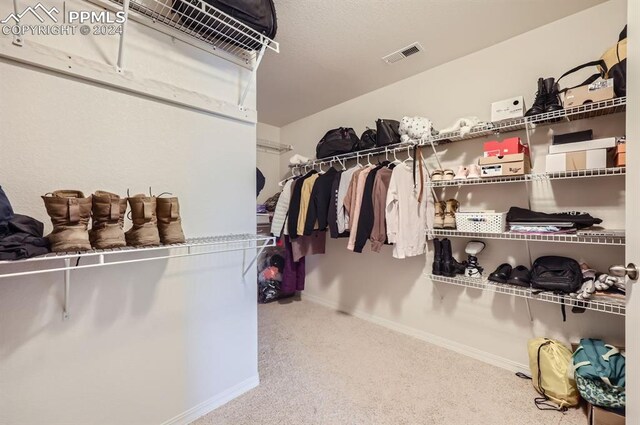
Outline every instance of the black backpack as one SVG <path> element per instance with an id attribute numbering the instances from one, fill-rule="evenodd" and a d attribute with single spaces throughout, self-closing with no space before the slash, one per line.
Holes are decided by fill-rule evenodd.
<path id="1" fill-rule="evenodd" d="M 259 41 L 251 39 L 227 26 L 214 21 L 211 17 L 200 10 L 207 10 L 207 5 L 212 6 L 269 38 L 274 39 L 277 32 L 277 21 L 276 12 L 273 0 L 173 0 L 173 10 L 185 25 L 205 36 L 234 44 L 248 50 L 258 50 L 263 46 Z"/>
<path id="2" fill-rule="evenodd" d="M 347 153 L 353 152 L 357 146 L 360 140 L 352 128 L 348 128 L 340 127 L 340 128 L 329 130 L 320 141 L 317 145 L 316 150 L 316 158 L 321 159 Z"/>
<path id="3" fill-rule="evenodd" d="M 533 263 L 532 272 L 532 288 L 537 289 L 562 293 L 574 293 L 582 286 L 583 280 L 582 270 L 578 262 L 570 258 L 558 256 L 544 256 L 539 258 Z"/>
<path id="4" fill-rule="evenodd" d="M 375 148 L 376 146 L 376 130 L 371 129 L 367 128 L 361 135 L 359 143 L 357 144 L 356 149 L 358 151 Z"/>
<path id="5" fill-rule="evenodd" d="M 381 147 L 393 144 L 401 143 L 401 139 L 399 131 L 399 127 L 400 123 L 395 120 L 382 119 L 378 119 L 376 122 L 377 133 L 376 136 L 376 146 Z"/>

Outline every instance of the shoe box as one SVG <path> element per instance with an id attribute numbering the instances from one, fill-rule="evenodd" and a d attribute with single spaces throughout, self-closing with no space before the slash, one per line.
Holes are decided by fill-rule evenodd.
<path id="1" fill-rule="evenodd" d="M 484 143 L 483 151 L 483 157 L 493 157 L 517 154 L 524 154 L 529 157 L 529 150 L 528 146 L 524 144 L 519 137 L 513 137 L 499 141 L 496 140 L 492 141 L 488 141 Z"/>
<path id="2" fill-rule="evenodd" d="M 567 90 L 564 97 L 563 104 L 564 108 L 569 108 L 582 105 L 589 103 L 598 102 L 615 98 L 613 79 L 607 79 L 605 80 L 599 80 L 587 85 L 577 87 Z"/>
<path id="3" fill-rule="evenodd" d="M 493 102 L 491 106 L 491 121 L 496 122 L 511 119 L 515 119 L 524 117 L 525 110 L 526 110 L 523 96 L 518 96 L 509 99 Z"/>
<path id="4" fill-rule="evenodd" d="M 609 409 L 591 405 L 592 404 L 588 404 L 587 409 L 588 419 L 587 423 L 590 425 L 625 425 L 626 417 L 625 419 L 624 409 Z"/>
<path id="5" fill-rule="evenodd" d="M 613 162 L 614 166 L 618 167 L 622 167 L 626 166 L 626 143 L 624 142 L 618 142 L 615 149 L 613 153 Z"/>
<path id="6" fill-rule="evenodd" d="M 514 176 L 529 174 L 531 169 L 530 159 L 527 153 L 522 153 L 510 154 L 506 155 L 485 157 L 479 159 L 479 163 L 481 170 L 481 177 L 485 178 L 489 177 Z"/>
<path id="7" fill-rule="evenodd" d="M 550 173 L 582 170 L 600 168 L 607 168 L 607 149 L 593 149 L 591 150 L 587 150 L 575 152 L 571 152 L 552 154 L 546 155 L 546 172 Z"/>
<path id="8" fill-rule="evenodd" d="M 616 137 L 607 137 L 609 138 L 604 138 L 592 140 L 588 140 L 570 143 L 555 144 L 549 145 L 549 154 L 554 154 L 572 152 L 602 149 L 616 148 Z"/>

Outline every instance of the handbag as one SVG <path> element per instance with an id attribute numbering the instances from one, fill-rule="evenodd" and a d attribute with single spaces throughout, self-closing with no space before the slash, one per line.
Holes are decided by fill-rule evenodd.
<path id="1" fill-rule="evenodd" d="M 376 147 L 376 142 L 377 134 L 376 130 L 371 129 L 367 128 L 362 134 L 358 143 L 355 150 L 358 151 L 369 149 Z"/>
<path id="2" fill-rule="evenodd" d="M 236 45 L 248 50 L 259 50 L 262 46 L 261 42 L 238 31 L 229 26 L 220 23 L 211 18 L 211 13 L 205 13 L 201 10 L 210 11 L 212 7 L 228 15 L 269 38 L 274 39 L 277 32 L 277 17 L 273 0 L 173 0 L 172 8 L 184 25 L 209 38 L 218 39 L 222 41 Z"/>
<path id="3" fill-rule="evenodd" d="M 578 262 L 570 258 L 558 256 L 544 256 L 535 260 L 532 267 L 531 282 L 532 288 L 547 291 L 551 291 L 561 293 L 574 293 L 582 286 L 583 280 L 582 270 Z"/>
<path id="4" fill-rule="evenodd" d="M 590 84 L 601 78 L 608 79 L 612 78 L 614 81 L 614 92 L 617 97 L 621 97 L 626 96 L 626 69 L 627 47 L 627 25 L 621 32 L 617 43 L 606 51 L 600 59 L 588 62 L 577 66 L 564 73 L 557 81 L 558 82 L 566 76 L 585 68 L 595 66 L 598 68 L 598 72 L 594 74 L 578 85 L 561 90 L 560 94 L 569 90 L 581 86 Z"/>
<path id="5" fill-rule="evenodd" d="M 319 142 L 316 148 L 316 158 L 319 159 L 330 157 L 342 154 L 353 152 L 360 140 L 353 129 L 351 128 L 340 127 L 340 128 L 329 130 Z"/>
<path id="6" fill-rule="evenodd" d="M 400 143 L 400 136 L 399 129 L 400 123 L 394 120 L 378 119 L 376 122 L 376 146 L 380 147 L 389 145 L 394 144 Z"/>

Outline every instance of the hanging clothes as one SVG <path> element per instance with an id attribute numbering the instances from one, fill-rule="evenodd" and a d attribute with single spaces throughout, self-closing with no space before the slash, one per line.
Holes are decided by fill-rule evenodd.
<path id="1" fill-rule="evenodd" d="M 374 219 L 373 202 L 373 186 L 378 172 L 389 164 L 386 162 L 374 167 L 367 176 L 363 188 L 363 193 L 360 211 L 358 215 L 358 223 L 354 245 L 354 252 L 361 253 L 366 243 L 370 238 L 371 232 L 373 228 Z"/>
<path id="2" fill-rule="evenodd" d="M 371 247 L 373 252 L 379 253 L 382 247 L 387 240 L 386 212 L 385 211 L 387 194 L 392 173 L 392 168 L 383 168 L 377 172 L 373 188 L 373 226 L 370 237 L 372 242 Z"/>
<path id="3" fill-rule="evenodd" d="M 312 234 L 315 229 L 322 231 L 327 230 L 329 209 L 331 202 L 331 191 L 335 176 L 338 172 L 332 166 L 328 171 L 318 176 L 313 185 L 310 197 L 303 234 L 308 236 Z"/>
<path id="4" fill-rule="evenodd" d="M 337 204 L 336 208 L 337 220 L 337 230 L 338 234 L 345 234 L 349 227 L 349 220 L 348 209 L 345 204 L 347 198 L 350 204 L 350 195 L 348 198 L 348 191 L 350 187 L 355 173 L 363 168 L 360 164 L 359 164 L 345 171 L 344 171 L 341 177 L 337 195 Z"/>
<path id="5" fill-rule="evenodd" d="M 291 190 L 295 179 L 290 179 L 285 184 L 278 200 L 271 224 L 271 234 L 277 237 L 280 237 L 283 231 L 289 207 L 291 195 Z"/>
<path id="6" fill-rule="evenodd" d="M 294 261 L 292 243 L 291 245 L 291 240 L 288 236 L 284 236 L 285 256 L 285 261 L 282 275 L 281 292 L 283 294 L 292 294 L 298 291 L 304 291 L 306 270 L 305 259 L 304 257 L 300 258 L 299 261 Z"/>
<path id="7" fill-rule="evenodd" d="M 289 209 L 289 213 L 287 219 L 287 229 L 289 236 L 293 239 L 298 236 L 297 228 L 300 211 L 302 188 L 304 181 L 318 172 L 313 170 L 299 178 L 296 179 L 292 187 Z"/>
<path id="8" fill-rule="evenodd" d="M 307 215 L 308 210 L 312 191 L 316 180 L 318 179 L 319 175 L 315 173 L 304 181 L 302 185 L 301 192 L 301 196 L 298 219 L 297 226 L 297 235 L 299 236 L 304 234 L 305 227 Z"/>
<path id="9" fill-rule="evenodd" d="M 327 219 L 331 238 L 337 238 L 341 235 L 338 230 L 338 196 L 339 188 L 342 178 L 344 171 L 340 171 L 335 174 L 332 184 L 331 191 L 331 196 Z"/>
<path id="10" fill-rule="evenodd" d="M 357 233 L 358 223 L 363 198 L 366 179 L 369 174 L 375 167 L 367 166 L 357 176 L 357 181 L 355 187 L 355 198 L 352 198 L 352 207 L 349 215 L 350 219 L 350 230 L 349 241 L 346 249 L 353 251 L 355 247 L 355 241 Z"/>

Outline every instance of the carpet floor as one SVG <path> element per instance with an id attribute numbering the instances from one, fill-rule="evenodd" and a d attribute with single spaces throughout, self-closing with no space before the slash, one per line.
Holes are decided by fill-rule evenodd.
<path id="1" fill-rule="evenodd" d="M 510 372 L 371 323 L 303 300 L 280 304 L 259 305 L 259 368 L 261 385 L 196 421 L 191 425 L 305 425 L 309 424 L 382 425 L 586 425 L 587 421 L 582 410 L 573 409 L 564 414 L 553 411 L 539 411 L 532 402 L 537 394 L 529 381 L 518 378 Z"/>

